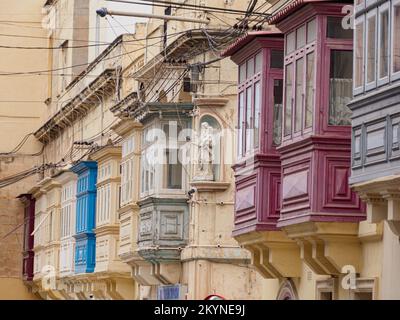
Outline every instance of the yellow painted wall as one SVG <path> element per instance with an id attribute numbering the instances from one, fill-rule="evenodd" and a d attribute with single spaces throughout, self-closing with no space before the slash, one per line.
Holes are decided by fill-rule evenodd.
<path id="1" fill-rule="evenodd" d="M 36 295 L 32 294 L 19 278 L 0 278 L 0 300 L 33 300 L 40 299 Z"/>
<path id="2" fill-rule="evenodd" d="M 9 76 L 0 76 L 0 153 L 8 152 L 14 149 L 27 134 L 35 131 L 38 127 L 46 109 L 44 102 L 47 97 L 47 76 L 31 75 L 11 75 Z M 22 267 L 22 240 L 23 228 L 17 228 L 14 232 L 9 233 L 23 223 L 23 206 L 16 197 L 20 194 L 27 191 L 26 186 L 34 183 L 39 177 L 34 177 L 0 190 L 0 254 L 0 299 L 31 299 L 35 297 L 28 292 L 21 279 Z M 25 1 L 3 0 L 1 4 L 0 20 L 6 20 L 10 22 L 0 22 L 0 44 L 15 47 L 43 47 L 47 46 L 46 34 L 41 28 L 43 0 Z M 29 72 L 48 69 L 47 51 L 42 49 L 38 50 L 26 49 L 8 49 L 2 48 L 0 52 L 0 73 Z M 31 168 L 40 161 L 39 157 L 0 157 L 0 179 Z M 41 150 L 41 144 L 31 136 L 18 153 L 35 153 Z"/>

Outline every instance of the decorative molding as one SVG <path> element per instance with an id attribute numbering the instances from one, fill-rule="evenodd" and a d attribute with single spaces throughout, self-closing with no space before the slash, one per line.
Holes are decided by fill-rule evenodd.
<path id="1" fill-rule="evenodd" d="M 226 182 L 206 181 L 191 181 L 190 185 L 196 188 L 198 192 L 221 192 L 226 190 L 230 187 L 231 183 L 230 182 Z"/>
<path id="2" fill-rule="evenodd" d="M 222 107 L 226 106 L 229 101 L 229 99 L 219 98 L 195 98 L 194 100 L 194 104 L 196 107 L 207 108 L 215 108 Z"/>

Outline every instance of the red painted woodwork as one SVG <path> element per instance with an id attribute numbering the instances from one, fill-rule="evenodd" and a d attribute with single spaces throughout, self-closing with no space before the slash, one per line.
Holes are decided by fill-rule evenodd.
<path id="1" fill-rule="evenodd" d="M 30 234 L 34 231 L 35 205 L 35 199 L 30 194 L 26 194 L 19 197 L 24 205 L 24 218 L 23 253 L 23 272 L 22 276 L 24 281 L 33 281 L 33 271 L 34 253 L 33 249 L 34 245 L 34 236 Z"/>
<path id="2" fill-rule="evenodd" d="M 301 130 L 294 129 L 295 109 L 292 101 L 291 124 L 290 134 L 282 134 L 282 145 L 277 149 L 281 154 L 282 176 L 282 187 L 281 216 L 278 222 L 279 227 L 306 221 L 344 221 L 355 222 L 365 219 L 365 207 L 356 194 L 349 188 L 348 179 L 350 175 L 351 155 L 351 125 L 329 125 L 330 57 L 331 50 L 352 50 L 352 39 L 328 38 L 327 33 L 327 17 L 343 17 L 342 10 L 343 4 L 322 2 L 318 3 L 307 3 L 307 1 L 300 1 L 297 8 L 291 8 L 290 13 L 279 13 L 271 19 L 284 34 L 286 39 L 287 35 L 300 26 L 316 18 L 316 39 L 311 45 L 307 44 L 304 50 L 314 51 L 316 59 L 314 67 L 315 69 L 312 117 L 312 125 L 306 128 L 302 121 Z M 297 57 L 292 54 L 285 54 L 285 66 L 293 62 L 294 68 Z M 283 119 L 285 119 L 286 90 L 284 87 L 284 112 Z M 301 122 L 306 114 L 303 108 Z M 293 83 L 292 90 L 296 87 Z"/>
<path id="3" fill-rule="evenodd" d="M 232 47 L 225 51 L 223 55 L 228 56 L 239 66 L 251 57 L 255 57 L 261 50 L 262 54 L 262 65 L 261 74 L 256 78 L 261 80 L 261 95 L 260 124 L 259 147 L 241 156 L 239 155 L 236 163 L 233 167 L 235 171 L 236 184 L 235 207 L 235 226 L 233 232 L 234 236 L 255 231 L 270 230 L 275 230 L 277 221 L 280 215 L 281 166 L 280 157 L 273 140 L 274 118 L 274 81 L 279 80 L 283 81 L 283 68 L 271 68 L 271 58 L 272 50 L 283 53 L 283 35 L 279 32 L 253 32 L 236 42 Z M 239 93 L 246 90 L 246 83 L 239 83 Z M 238 103 L 238 115 L 239 113 L 239 101 Z"/>

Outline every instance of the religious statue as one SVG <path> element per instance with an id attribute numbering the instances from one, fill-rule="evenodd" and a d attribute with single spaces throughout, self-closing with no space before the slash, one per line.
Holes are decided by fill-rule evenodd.
<path id="1" fill-rule="evenodd" d="M 200 139 L 199 144 L 199 156 L 198 171 L 195 180 L 212 181 L 214 180 L 213 169 L 213 129 L 208 122 L 203 122 L 201 125 Z"/>

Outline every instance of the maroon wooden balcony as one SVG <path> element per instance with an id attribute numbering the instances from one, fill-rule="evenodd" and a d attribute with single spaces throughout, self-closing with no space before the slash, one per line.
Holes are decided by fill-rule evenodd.
<path id="1" fill-rule="evenodd" d="M 240 39 L 224 52 L 224 56 L 229 56 L 239 66 L 237 140 L 237 160 L 234 166 L 236 182 L 235 209 L 235 227 L 232 235 L 237 236 L 255 231 L 268 230 L 275 230 L 280 213 L 281 167 L 280 156 L 276 149 L 281 141 L 283 77 L 283 35 L 278 31 L 270 31 L 266 32 L 253 32 Z"/>

